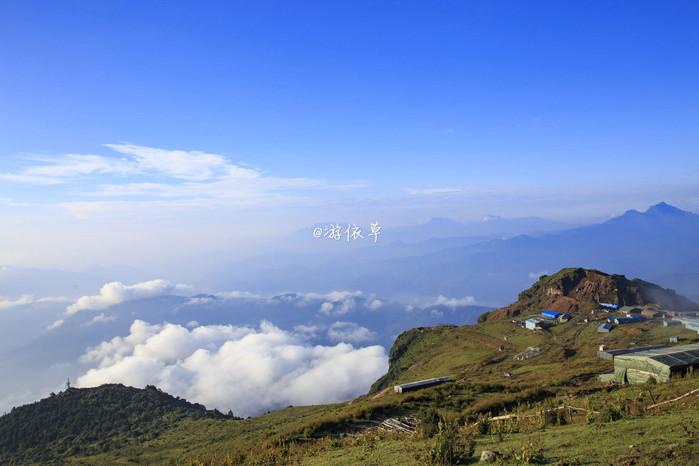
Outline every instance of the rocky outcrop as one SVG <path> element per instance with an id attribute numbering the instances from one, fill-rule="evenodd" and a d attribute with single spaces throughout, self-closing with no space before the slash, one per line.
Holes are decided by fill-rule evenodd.
<path id="1" fill-rule="evenodd" d="M 699 309 L 697 304 L 669 289 L 638 279 L 629 280 L 625 276 L 608 274 L 597 270 L 578 268 L 566 268 L 553 275 L 544 275 L 530 288 L 520 293 L 516 302 L 508 306 L 489 313 L 487 319 L 501 319 L 516 318 L 526 313 L 537 312 L 544 308 L 567 313 L 589 312 L 597 307 L 600 302 L 623 305 L 641 305 L 656 304 L 663 308 L 678 311 L 695 311 Z"/>

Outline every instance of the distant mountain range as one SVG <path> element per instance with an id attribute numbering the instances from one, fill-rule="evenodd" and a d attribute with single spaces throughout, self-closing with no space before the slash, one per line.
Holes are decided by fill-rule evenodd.
<path id="1" fill-rule="evenodd" d="M 439 295 L 457 298 L 474 295 L 477 303 L 489 306 L 499 306 L 512 301 L 518 291 L 527 287 L 541 275 L 575 264 L 583 267 L 613 271 L 630 276 L 641 276 L 682 293 L 694 299 L 699 299 L 699 216 L 662 202 L 642 212 L 631 210 L 601 223 L 566 229 L 564 224 L 540 218 L 505 219 L 488 216 L 479 221 L 461 222 L 443 218 L 435 218 L 421 225 L 384 230 L 377 244 L 336 242 L 325 239 L 313 239 L 310 231 L 297 232 L 283 252 L 271 252 L 253 259 L 221 266 L 213 264 L 207 272 L 192 283 L 213 290 L 241 290 L 269 294 L 288 292 L 327 292 L 335 290 L 360 290 L 391 299 L 433 298 Z M 0 295 L 10 296 L 31 293 L 38 295 L 61 294 L 82 295 L 108 281 L 116 279 L 128 281 L 127 277 L 102 276 L 11 268 L 0 269 Z"/>
<path id="2" fill-rule="evenodd" d="M 572 225 L 537 217 L 507 218 L 491 215 L 487 215 L 477 220 L 459 221 L 450 218 L 436 217 L 420 224 L 397 227 L 390 227 L 383 225 L 380 234 L 379 248 L 382 249 L 381 255 L 385 254 L 394 255 L 409 244 L 414 250 L 429 249 L 438 244 L 444 247 L 467 245 L 492 239 L 504 239 L 523 234 L 535 235 L 567 229 Z M 291 250 L 297 254 L 320 253 L 335 255 L 341 254 L 349 249 L 353 251 L 367 249 L 367 236 L 370 231 L 370 225 L 359 225 L 365 240 L 345 242 L 345 229 L 350 222 L 333 220 L 319 223 L 295 232 L 280 243 L 279 250 L 284 251 L 281 255 L 287 256 Z M 320 229 L 324 234 L 331 225 L 339 225 L 342 231 L 341 242 L 330 241 L 323 237 L 314 239 L 313 230 Z M 281 254 L 272 254 L 278 258 Z M 373 245 L 374 253 L 377 248 Z"/>
<path id="3" fill-rule="evenodd" d="M 518 291 L 527 287 L 540 276 L 573 264 L 594 269 L 611 270 L 631 276 L 642 276 L 699 300 L 699 250 L 696 239 L 699 235 L 699 216 L 662 202 L 642 212 L 632 210 L 601 223 L 566 229 L 562 224 L 538 218 L 516 219 L 488 218 L 480 222 L 462 223 L 447 219 L 435 219 L 418 226 L 387 230 L 377 245 L 355 245 L 351 247 L 319 239 L 314 250 L 313 239 L 297 237 L 297 253 L 271 253 L 266 256 L 214 270 L 205 280 L 209 285 L 224 289 L 241 289 L 265 292 L 356 289 L 398 299 L 443 295 L 455 297 L 472 295 L 480 305 L 499 306 L 512 301 Z M 456 236 L 460 231 L 467 236 Z M 527 234 L 506 235 L 515 232 Z"/>
<path id="4" fill-rule="evenodd" d="M 351 285 L 364 289 L 380 292 L 385 295 L 410 289 L 416 293 L 467 294 L 475 296 L 477 301 L 490 304 L 501 304 L 510 300 L 518 289 L 524 288 L 540 275 L 574 264 L 589 268 L 612 270 L 631 276 L 643 276 L 694 297 L 699 285 L 699 248 L 696 243 L 699 236 L 699 215 L 678 209 L 665 203 L 660 203 L 643 212 L 632 210 L 602 223 L 538 236 L 522 235 L 507 240 L 492 240 L 462 247 L 450 248 L 417 257 L 406 257 L 384 262 L 375 271 L 357 278 Z"/>
<path id="5" fill-rule="evenodd" d="M 537 234 L 563 230 L 571 227 L 570 225 L 546 219 L 535 217 L 514 218 L 508 219 L 497 216 L 487 215 L 476 221 L 459 222 L 448 218 L 433 218 L 423 224 L 393 229 L 390 233 L 392 238 L 405 242 L 416 242 L 444 238 L 469 236 L 474 237 L 490 237 L 505 238 L 523 234 Z"/>
<path id="6" fill-rule="evenodd" d="M 524 234 L 535 236 L 549 232 L 562 231 L 571 225 L 537 217 L 509 218 L 487 215 L 478 220 L 460 221 L 447 218 L 433 218 L 424 223 L 394 228 L 383 227 L 377 244 L 359 241 L 332 241 L 325 238 L 313 238 L 312 233 L 313 228 L 323 228 L 337 221 L 319 223 L 294 233 L 288 238 L 281 241 L 277 251 L 258 256 L 254 259 L 213 268 L 201 282 L 222 288 L 234 286 L 243 289 L 274 293 L 292 290 L 330 290 L 352 287 L 354 280 L 364 275 L 366 271 L 376 267 L 383 270 L 380 264 L 407 257 L 419 257 L 448 249 L 466 247 L 496 239 L 505 239 Z M 369 226 L 365 225 L 361 227 L 366 235 Z M 400 291 L 396 295 L 407 294 Z"/>

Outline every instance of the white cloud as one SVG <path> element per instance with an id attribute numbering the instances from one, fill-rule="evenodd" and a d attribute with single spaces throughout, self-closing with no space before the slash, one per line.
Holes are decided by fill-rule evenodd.
<path id="1" fill-rule="evenodd" d="M 93 175 L 158 175 L 188 181 L 205 181 L 215 177 L 233 174 L 239 176 L 256 177 L 258 172 L 228 163 L 223 156 L 196 151 L 167 150 L 128 144 L 106 144 L 105 146 L 123 155 L 119 158 L 96 155 L 71 154 L 52 157 L 29 157 L 28 161 L 35 163 L 16 173 L 0 174 L 0 177 L 9 181 L 40 184 L 57 184 L 66 182 L 70 178 Z"/>
<path id="2" fill-rule="evenodd" d="M 196 151 L 168 150 L 129 144 L 106 144 L 105 146 L 110 148 L 119 153 L 133 157 L 135 165 L 141 170 L 165 175 L 173 178 L 191 181 L 205 181 L 221 175 L 233 173 L 243 177 L 255 177 L 259 174 L 253 170 L 243 168 L 230 164 L 223 156 Z"/>
<path id="3" fill-rule="evenodd" d="M 105 144 L 106 147 L 118 153 L 119 157 L 110 156 L 70 154 L 51 157 L 25 158 L 25 168 L 13 173 L 0 173 L 0 180 L 16 183 L 43 185 L 64 184 L 75 178 L 96 176 L 129 178 L 127 183 L 108 180 L 97 189 L 91 188 L 81 194 L 119 198 L 133 206 L 132 202 L 122 199 L 135 196 L 157 198 L 177 198 L 193 200 L 212 199 L 223 199 L 240 203 L 274 202 L 294 197 L 278 191 L 313 188 L 335 188 L 346 189 L 348 185 L 336 186 L 321 181 L 304 178 L 285 178 L 271 176 L 259 170 L 231 162 L 222 155 L 196 151 L 172 150 L 129 144 Z M 79 209 L 82 216 L 88 211 L 87 202 L 68 202 L 62 204 L 72 212 Z M 105 203 L 96 202 L 98 211 L 104 211 Z"/>
<path id="4" fill-rule="evenodd" d="M 352 311 L 356 308 L 356 303 L 354 299 L 348 299 L 338 302 L 326 302 L 322 303 L 321 307 L 320 312 L 327 315 L 333 314 L 338 315 L 343 315 L 348 313 Z"/>
<path id="5" fill-rule="evenodd" d="M 64 324 L 64 320 L 63 319 L 59 319 L 55 321 L 47 327 L 47 330 L 52 330 L 60 327 Z"/>
<path id="6" fill-rule="evenodd" d="M 8 182 L 41 185 L 53 185 L 65 183 L 69 179 L 81 176 L 100 175 L 126 175 L 138 173 L 138 167 L 126 160 L 94 155 L 69 155 L 50 158 L 45 157 L 41 158 L 37 157 L 28 159 L 35 164 L 31 165 L 16 173 L 0 173 L 0 179 Z"/>
<path id="7" fill-rule="evenodd" d="M 136 173 L 138 169 L 135 165 L 124 159 L 118 159 L 96 155 L 66 155 L 62 157 L 50 159 L 44 158 L 32 160 L 44 163 L 26 168 L 24 172 L 28 176 L 44 177 L 48 179 L 65 178 L 98 174 L 108 174 L 127 175 Z"/>
<path id="8" fill-rule="evenodd" d="M 362 291 L 333 291 L 326 293 L 309 292 L 305 293 L 288 293 L 283 295 L 267 296 L 255 293 L 240 291 L 229 291 L 225 292 L 218 292 L 208 295 L 193 297 L 188 300 L 186 305 L 202 305 L 209 304 L 218 299 L 229 300 L 253 300 L 266 303 L 284 301 L 301 308 L 320 303 L 319 312 L 324 315 L 342 315 L 347 314 L 357 309 L 363 308 L 375 311 L 384 306 L 384 302 L 372 295 L 366 300 Z"/>
<path id="9" fill-rule="evenodd" d="M 212 296 L 201 296 L 197 297 L 193 297 L 188 299 L 183 305 L 184 306 L 191 306 L 206 305 L 215 302 L 216 298 Z"/>
<path id="10" fill-rule="evenodd" d="M 246 416 L 289 405 L 301 405 L 344 401 L 366 392 L 372 382 L 388 370 L 385 350 L 379 346 L 356 348 L 346 342 L 332 346 L 310 346 L 300 336 L 282 330 L 267 322 L 262 322 L 259 329 L 228 326 L 201 326 L 190 329 L 174 324 L 152 325 L 135 320 L 127 337 L 117 337 L 88 350 L 82 358 L 83 362 L 97 365 L 78 378 L 76 386 L 86 387 L 115 382 L 141 387 L 147 384 L 153 384 L 168 392 L 222 411 L 232 409 L 235 414 Z"/>
<path id="11" fill-rule="evenodd" d="M 362 343 L 376 338 L 376 334 L 370 330 L 355 323 L 351 322 L 338 321 L 331 325 L 327 333 L 330 340 L 337 342 Z"/>
<path id="12" fill-rule="evenodd" d="M 335 303 L 339 303 L 348 300 L 358 297 L 360 297 L 364 294 L 360 291 L 333 291 L 321 296 L 323 296 L 325 300 Z M 310 293 L 306 296 L 311 297 L 316 296 L 312 293 Z"/>
<path id="13" fill-rule="evenodd" d="M 333 303 L 327 302 L 323 302 L 325 303 L 322 303 L 320 308 L 320 312 L 327 315 L 331 314 L 334 308 L 334 307 Z"/>
<path id="14" fill-rule="evenodd" d="M 100 290 L 98 295 L 81 297 L 74 303 L 66 308 L 66 312 L 69 316 L 78 312 L 88 310 L 102 310 L 121 303 L 128 301 L 161 296 L 173 295 L 191 290 L 189 286 L 183 285 L 176 285 L 162 279 L 158 279 L 131 285 L 125 285 L 120 282 L 113 282 L 105 284 Z"/>
<path id="15" fill-rule="evenodd" d="M 105 315 L 107 314 L 101 313 L 90 320 L 91 321 L 87 324 L 90 325 L 100 323 L 107 323 L 112 322 L 115 320 L 115 316 Z"/>
<path id="16" fill-rule="evenodd" d="M 317 300 L 324 300 L 320 308 L 320 313 L 327 315 L 335 314 L 336 315 L 341 315 L 349 313 L 356 308 L 357 300 L 363 297 L 363 293 L 360 291 L 333 291 L 327 294 L 311 293 L 307 293 L 302 297 L 305 302 Z"/>
<path id="17" fill-rule="evenodd" d="M 269 299 L 259 294 L 242 291 L 227 291 L 223 292 L 217 292 L 212 294 L 190 297 L 184 305 L 189 306 L 205 305 L 213 303 L 219 300 L 243 300 L 266 301 Z"/>
<path id="18" fill-rule="evenodd" d="M 26 294 L 16 298 L 10 298 L 0 297 L 0 311 L 8 310 L 16 307 L 29 305 L 33 304 L 67 302 L 67 298 L 58 296 L 54 297 L 45 297 L 37 298 L 32 295 Z"/>
<path id="19" fill-rule="evenodd" d="M 296 325 L 294 328 L 294 332 L 299 335 L 306 339 L 310 339 L 316 337 L 319 331 L 323 330 L 323 327 L 318 325 L 309 324 L 307 325 Z"/>
<path id="20" fill-rule="evenodd" d="M 227 291 L 225 292 L 219 292 L 214 295 L 217 297 L 223 299 L 228 299 L 232 300 L 239 299 L 264 299 L 260 294 L 243 291 Z"/>
<path id="21" fill-rule="evenodd" d="M 454 308 L 455 307 L 462 307 L 472 305 L 476 302 L 474 296 L 466 296 L 462 298 L 448 298 L 440 294 L 435 301 L 433 305 L 440 305 Z"/>
<path id="22" fill-rule="evenodd" d="M 5 310 L 13 308 L 18 306 L 22 306 L 30 304 L 33 302 L 33 297 L 30 295 L 23 295 L 18 298 L 14 299 L 8 298 L 4 298 L 0 297 L 0 310 Z"/>
<path id="23" fill-rule="evenodd" d="M 347 186 L 332 185 L 323 181 L 304 178 L 288 178 L 271 176 L 259 170 L 230 162 L 224 156 L 197 151 L 168 150 L 127 144 L 110 144 L 105 145 L 127 157 L 136 174 L 145 179 L 122 183 L 104 183 L 97 189 L 83 194 L 112 198 L 111 202 L 95 201 L 62 203 L 64 207 L 81 218 L 106 210 L 139 209 L 158 206 L 166 209 L 190 207 L 192 203 L 211 208 L 224 206 L 235 207 L 277 205 L 306 199 L 299 194 L 301 190 L 316 189 L 346 189 Z M 146 198 L 136 202 L 128 199 L 136 196 Z M 92 210 L 87 204 L 97 204 Z"/>
<path id="24" fill-rule="evenodd" d="M 372 310 L 376 310 L 380 309 L 383 305 L 383 303 L 381 300 L 377 299 L 373 299 L 369 304 L 369 308 Z"/>

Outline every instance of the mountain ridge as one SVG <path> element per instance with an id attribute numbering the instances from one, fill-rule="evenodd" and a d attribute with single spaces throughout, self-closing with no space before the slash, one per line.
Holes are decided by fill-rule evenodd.
<path id="1" fill-rule="evenodd" d="M 417 257 L 396 258 L 375 266 L 375 272 L 369 271 L 351 281 L 350 286 L 385 295 L 409 288 L 414 294 L 474 295 L 478 302 L 496 307 L 509 302 L 518 292 L 531 284 L 531 276 L 558 270 L 574 263 L 589 269 L 614 270 L 629 276 L 639 276 L 667 287 L 677 288 L 674 283 L 677 276 L 687 277 L 677 283 L 685 295 L 699 286 L 699 281 L 693 278 L 699 270 L 699 250 L 696 246 L 696 240 L 699 236 L 699 215 L 662 204 L 657 204 L 642 212 L 618 216 L 600 223 L 535 236 L 521 235 L 508 239 L 497 239 L 444 249 Z"/>
<path id="2" fill-rule="evenodd" d="M 699 305 L 672 290 L 637 278 L 629 280 L 624 275 L 610 274 L 598 270 L 579 268 L 565 268 L 552 275 L 543 275 L 528 289 L 520 293 L 516 302 L 487 314 L 488 318 L 503 319 L 519 317 L 528 312 L 539 312 L 542 308 L 562 312 L 589 312 L 599 307 L 598 303 L 602 302 L 624 306 L 642 306 L 654 304 L 666 309 L 682 312 L 694 312 L 699 310 Z"/>

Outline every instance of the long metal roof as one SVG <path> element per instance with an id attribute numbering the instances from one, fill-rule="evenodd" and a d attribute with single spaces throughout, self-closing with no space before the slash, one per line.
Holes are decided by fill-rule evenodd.
<path id="1" fill-rule="evenodd" d="M 646 352 L 644 351 L 666 348 L 673 348 L 668 345 L 655 345 L 653 346 L 647 346 L 631 348 L 613 349 L 608 349 L 600 352 L 606 353 L 611 356 L 616 356 L 628 354 L 633 353 Z M 602 325 L 607 325 L 606 323 Z"/>
<path id="2" fill-rule="evenodd" d="M 652 349 L 616 356 L 616 358 L 646 358 L 654 360 L 669 367 L 677 367 L 693 365 L 699 365 L 699 343 L 678 346 Z"/>
<path id="3" fill-rule="evenodd" d="M 399 393 L 404 390 L 408 390 L 412 388 L 416 388 L 425 386 L 429 386 L 449 381 L 451 378 L 444 376 L 443 377 L 439 377 L 422 380 L 402 384 L 398 384 L 394 386 L 394 390 Z"/>

